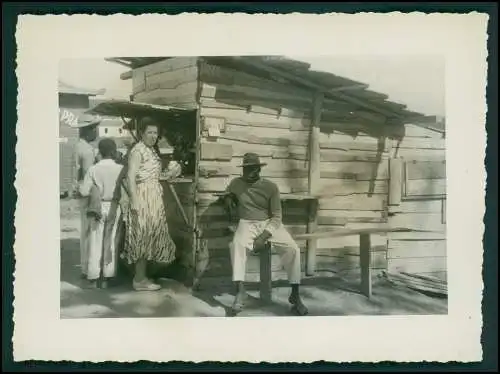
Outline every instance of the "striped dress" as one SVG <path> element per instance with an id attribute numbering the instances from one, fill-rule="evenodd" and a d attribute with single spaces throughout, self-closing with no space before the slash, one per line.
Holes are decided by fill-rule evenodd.
<path id="1" fill-rule="evenodd" d="M 163 264 L 170 264 L 175 258 L 176 247 L 169 233 L 163 198 L 163 189 L 159 180 L 161 169 L 161 160 L 155 151 L 147 146 L 143 142 L 139 142 L 132 148 L 130 155 L 138 153 L 142 161 L 136 174 L 138 213 L 132 212 L 130 208 L 127 213 L 127 224 L 125 244 L 121 257 L 131 265 L 141 258 Z"/>

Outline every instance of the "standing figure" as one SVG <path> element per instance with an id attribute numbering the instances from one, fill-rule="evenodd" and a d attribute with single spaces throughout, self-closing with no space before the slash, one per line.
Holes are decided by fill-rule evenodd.
<path id="1" fill-rule="evenodd" d="M 83 182 L 83 180 L 89 169 L 95 162 L 99 152 L 93 143 L 97 139 L 98 133 L 98 126 L 102 120 L 98 117 L 85 114 L 79 117 L 75 125 L 79 130 L 79 140 L 76 145 L 74 153 L 77 174 L 74 186 L 73 193 L 75 197 L 79 198 L 80 206 L 80 254 L 81 276 L 83 279 L 87 279 L 87 261 L 88 257 L 87 253 L 88 249 L 87 239 L 89 232 L 89 223 L 87 216 L 88 199 L 83 197 L 79 194 L 80 186 Z"/>
<path id="2" fill-rule="evenodd" d="M 137 291 L 155 291 L 161 289 L 160 285 L 153 283 L 147 276 L 147 262 L 154 262 L 164 266 L 173 262 L 175 258 L 176 247 L 170 235 L 167 222 L 167 218 L 163 198 L 163 189 L 160 183 L 160 177 L 162 165 L 157 146 L 159 127 L 158 123 L 150 117 L 145 117 L 140 121 L 137 135 L 140 140 L 133 147 L 130 152 L 127 167 L 127 184 L 129 195 L 129 206 L 127 214 L 127 224 L 124 250 L 121 256 L 129 264 L 134 264 L 135 270 L 133 282 L 133 288 Z M 167 177 L 172 179 L 180 175 L 180 168 L 175 168 L 167 172 Z"/>
<path id="3" fill-rule="evenodd" d="M 230 245 L 230 251 L 233 273 L 232 278 L 236 286 L 236 295 L 233 305 L 233 311 L 238 312 L 243 309 L 246 295 L 243 283 L 245 279 L 247 252 L 251 251 L 257 253 L 265 247 L 266 242 L 270 242 L 280 255 L 282 263 L 287 273 L 289 282 L 291 286 L 291 293 L 289 299 L 294 311 L 299 315 L 306 315 L 308 310 L 302 301 L 299 292 L 299 287 L 301 280 L 300 248 L 282 224 L 282 217 L 280 193 L 276 183 L 260 177 L 261 166 L 267 165 L 260 162 L 258 155 L 251 153 L 246 153 L 243 158 L 243 175 L 232 180 L 227 188 L 224 200 L 230 215 L 236 213 L 239 220 L 233 239 Z"/>
<path id="4" fill-rule="evenodd" d="M 121 188 L 119 177 L 123 167 L 115 161 L 117 149 L 115 141 L 109 138 L 104 138 L 99 143 L 98 147 L 101 160 L 94 165 L 90 167 L 80 188 L 80 194 L 90 200 L 87 209 L 87 217 L 89 224 L 89 234 L 87 238 L 87 279 L 91 288 L 99 286 L 106 289 L 108 280 L 116 276 L 117 266 L 117 232 L 121 211 L 119 203 Z M 101 278 L 102 282 L 98 283 Z"/>

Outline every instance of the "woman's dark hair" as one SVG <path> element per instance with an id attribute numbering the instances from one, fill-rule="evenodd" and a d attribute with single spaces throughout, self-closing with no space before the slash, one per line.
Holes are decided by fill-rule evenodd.
<path id="1" fill-rule="evenodd" d="M 153 146 L 154 150 L 156 151 L 159 156 L 160 152 L 158 145 L 158 141 L 160 137 L 159 134 L 160 130 L 160 126 L 159 122 L 155 119 L 151 117 L 147 116 L 145 116 L 138 121 L 137 126 L 137 137 L 139 142 L 142 137 L 142 136 L 148 127 L 153 126 L 157 128 L 158 132 L 158 136 L 157 141 Z"/>
<path id="2" fill-rule="evenodd" d="M 137 134 L 140 139 L 148 127 L 156 127 L 158 131 L 160 130 L 160 126 L 158 122 L 158 121 L 151 117 L 147 116 L 142 118 L 138 121 L 137 128 Z"/>

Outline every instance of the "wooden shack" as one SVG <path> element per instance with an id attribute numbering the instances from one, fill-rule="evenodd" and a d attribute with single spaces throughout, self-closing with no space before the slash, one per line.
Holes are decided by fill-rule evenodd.
<path id="1" fill-rule="evenodd" d="M 92 90 L 75 87 L 59 80 L 58 85 L 59 109 L 59 157 L 60 189 L 60 195 L 63 196 L 71 193 L 76 174 L 76 163 L 73 157 L 74 147 L 79 138 L 79 133 L 77 128 L 71 127 L 71 124 L 76 121 L 80 115 L 90 107 L 90 97 L 104 93 L 104 90 Z"/>
<path id="2" fill-rule="evenodd" d="M 309 64 L 281 57 L 214 57 L 114 58 L 109 60 L 130 67 L 130 71 L 122 74 L 122 79 L 132 79 L 132 103 L 151 104 L 158 112 L 162 106 L 169 117 L 163 120 L 165 129 L 175 126 L 193 146 L 191 168 L 174 185 L 191 223 L 203 231 L 200 239 L 187 228 L 166 189 L 165 200 L 170 212 L 171 231 L 179 244 L 182 264 L 193 267 L 197 260 L 196 248 L 200 248 L 200 242 L 207 245 L 210 257 L 204 279 L 230 279 L 231 270 L 228 246 L 231 237 L 226 216 L 215 195 L 225 189 L 230 180 L 241 173 L 239 165 L 245 152 L 256 152 L 267 164 L 261 174 L 278 185 L 282 195 L 285 226 L 293 235 L 344 228 L 361 228 L 403 226 L 420 232 L 380 234 L 372 238 L 371 266 L 375 273 L 380 270 L 401 271 L 446 277 L 446 188 L 444 128 L 437 126 L 433 118 L 407 110 L 404 105 L 388 101 L 387 95 L 369 90 L 367 85 L 328 73 L 310 70 Z M 359 238 L 347 237 L 297 241 L 302 250 L 304 274 L 311 275 L 326 271 L 338 275 L 355 274 L 359 269 Z M 247 269 L 248 280 L 257 280 L 259 272 L 258 258 L 250 258 Z M 286 278 L 278 259 L 272 256 L 273 279 Z"/>

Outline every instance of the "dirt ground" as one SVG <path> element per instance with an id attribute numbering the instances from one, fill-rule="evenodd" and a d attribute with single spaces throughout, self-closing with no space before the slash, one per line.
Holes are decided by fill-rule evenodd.
<path id="1" fill-rule="evenodd" d="M 61 293 L 60 318 L 159 317 L 221 317 L 228 316 L 233 297 L 233 291 L 225 286 L 203 282 L 199 291 L 193 292 L 180 283 L 170 279 L 162 279 L 163 290 L 155 292 L 134 292 L 129 284 L 123 283 L 104 290 L 88 290 L 81 287 L 79 263 L 79 216 L 78 205 L 75 200 L 61 200 Z M 369 299 L 358 292 L 359 282 L 343 279 L 330 275 L 304 279 L 301 292 L 311 316 L 372 315 L 447 314 L 447 300 L 428 296 L 405 288 L 396 287 L 381 279 L 375 281 L 373 285 L 373 297 Z M 246 310 L 237 316 L 241 317 L 264 316 L 291 316 L 287 299 L 290 291 L 285 283 L 275 283 L 273 287 L 273 302 L 267 306 L 260 303 L 257 285 L 249 285 L 248 290 L 249 298 Z"/>

